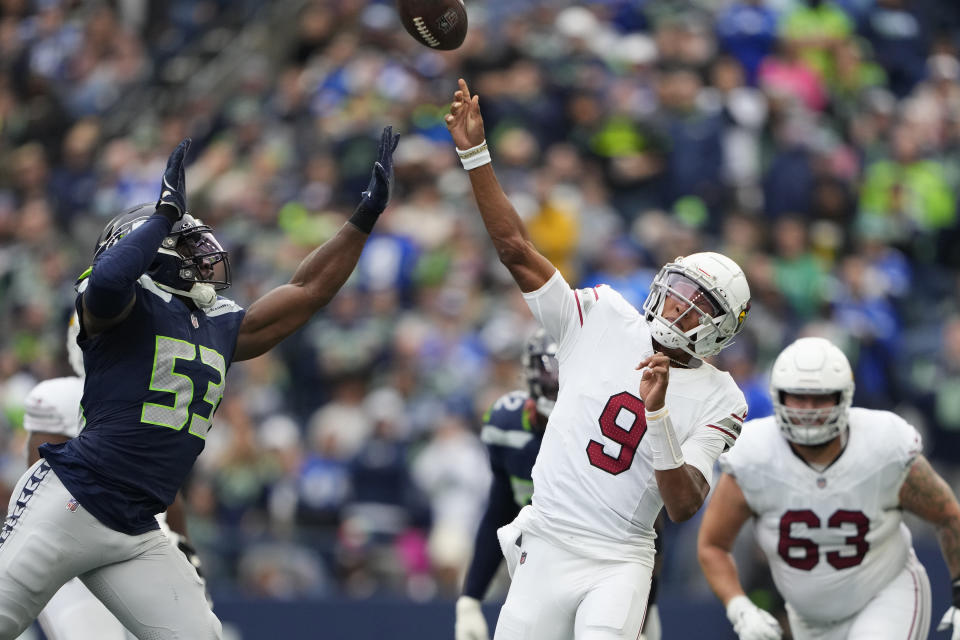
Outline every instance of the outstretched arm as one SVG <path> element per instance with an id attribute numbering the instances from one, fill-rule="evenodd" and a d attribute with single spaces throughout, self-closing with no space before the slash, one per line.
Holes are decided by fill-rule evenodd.
<path id="1" fill-rule="evenodd" d="M 935 472 L 925 457 L 919 454 L 912 464 L 899 493 L 900 504 L 902 508 L 915 514 L 934 525 L 943 555 L 949 570 L 952 582 L 952 605 L 944 614 L 937 627 L 937 631 L 951 630 L 951 640 L 960 640 L 960 506 L 949 486 L 940 475 Z"/>
<path id="2" fill-rule="evenodd" d="M 350 221 L 344 224 L 335 236 L 313 251 L 302 261 L 288 284 L 275 288 L 249 306 L 240 327 L 234 360 L 246 360 L 263 354 L 305 324 L 313 314 L 328 303 L 343 285 L 355 267 L 368 237 L 377 218 L 388 205 L 392 183 L 392 155 L 400 136 L 392 134 L 392 127 L 386 127 L 382 134 L 371 181 Z"/>
<path id="3" fill-rule="evenodd" d="M 468 170 L 475 198 L 483 221 L 501 261 L 508 269 L 523 292 L 535 291 L 544 285 L 557 269 L 536 250 L 519 216 L 501 188 L 491 164 L 487 164 Z M 459 88 L 454 94 L 449 114 L 444 118 L 459 153 L 486 145 L 478 95 L 471 96 L 465 80 L 459 79 Z"/>
<path id="4" fill-rule="evenodd" d="M 103 238 L 116 243 L 98 256 L 90 272 L 86 290 L 82 293 L 81 318 L 87 336 L 94 336 L 122 322 L 132 310 L 135 300 L 135 282 L 151 265 L 162 242 L 185 211 L 185 157 L 192 140 L 186 137 L 169 156 L 162 181 L 161 194 L 156 206 L 156 212 L 134 229 L 128 230 L 114 229 L 115 238 Z"/>
<path id="5" fill-rule="evenodd" d="M 774 617 L 751 602 L 744 592 L 731 551 L 739 531 L 752 514 L 744 496 L 734 477 L 724 473 L 720 479 L 705 512 L 698 536 L 697 546 L 698 558 L 704 574 L 711 588 L 724 605 L 728 619 L 741 640 L 778 640 L 782 635 L 782 630 Z"/>
<path id="6" fill-rule="evenodd" d="M 960 506 L 948 484 L 931 466 L 924 456 L 920 455 L 913 462 L 899 493 L 900 503 L 904 509 L 917 515 L 935 526 L 937 536 L 952 579 L 960 579 Z"/>
<path id="7" fill-rule="evenodd" d="M 743 525 L 751 516 L 751 512 L 743 494 L 734 477 L 724 473 L 719 480 L 710 502 L 706 507 L 697 540 L 697 551 L 700 564 L 709 585 L 720 600 L 725 604 L 737 595 L 744 595 L 744 590 L 739 580 L 737 568 L 731 553 L 736 538 Z"/>

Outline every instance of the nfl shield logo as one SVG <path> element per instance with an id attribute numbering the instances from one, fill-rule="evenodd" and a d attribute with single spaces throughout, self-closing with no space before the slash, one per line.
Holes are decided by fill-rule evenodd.
<path id="1" fill-rule="evenodd" d="M 519 564 L 524 564 L 527 556 L 527 552 L 523 551 L 521 554 L 519 561 Z"/>
<path id="2" fill-rule="evenodd" d="M 825 487 L 827 483 L 826 479 L 822 477 L 818 477 L 816 481 L 817 487 L 821 489 L 825 488 Z"/>
<path id="3" fill-rule="evenodd" d="M 75 512 L 79 506 L 78 500 L 74 499 L 70 499 L 66 505 L 66 508 L 68 511 Z"/>

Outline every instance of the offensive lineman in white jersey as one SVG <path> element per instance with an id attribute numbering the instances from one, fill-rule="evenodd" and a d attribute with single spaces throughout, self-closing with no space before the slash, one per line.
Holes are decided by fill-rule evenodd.
<path id="1" fill-rule="evenodd" d="M 894 413 L 851 407 L 855 380 L 845 354 L 824 338 L 799 338 L 778 356 L 771 375 L 771 393 L 776 415 L 746 423 L 738 446 L 721 458 L 722 474 L 699 531 L 698 554 L 706 578 L 727 609 L 727 614 L 741 640 L 775 640 L 781 637 L 781 627 L 771 615 L 755 606 L 744 594 L 730 550 L 743 523 L 754 517 L 757 541 L 768 560 L 776 586 L 785 600 L 791 629 L 795 640 L 919 640 L 927 638 L 930 624 L 930 587 L 926 572 L 913 553 L 910 533 L 902 521 L 902 510 L 908 510 L 934 525 L 954 584 L 954 603 L 960 574 L 960 507 L 948 485 L 932 468 L 921 452 L 921 438 L 914 428 Z M 960 638 L 960 614 L 955 605 L 946 612 L 939 630 L 953 625 L 953 640 Z"/>
<path id="2" fill-rule="evenodd" d="M 66 340 L 69 363 L 76 375 L 45 380 L 37 384 L 25 397 L 24 429 L 29 433 L 28 445 L 28 466 L 32 466 L 39 458 L 38 447 L 45 442 L 62 442 L 77 436 L 82 428 L 82 420 L 79 414 L 84 380 L 83 354 L 76 342 L 79 331 L 79 324 L 74 313 L 70 320 Z M 123 626 L 77 577 L 62 586 L 39 614 L 37 620 L 48 640 L 127 640 L 133 637 Z M 161 528 L 170 539 L 172 544 L 180 549 L 199 571 L 199 560 L 183 534 L 170 530 L 165 512 L 157 515 Z M 177 512 L 172 521 L 182 520 L 179 496 L 170 510 Z M 186 530 L 182 523 L 173 523 L 174 529 Z"/>
<path id="3" fill-rule="evenodd" d="M 461 79 L 445 120 L 471 181 L 481 216 L 501 260 L 514 277 L 535 317 L 558 343 L 559 393 L 533 472 L 534 496 L 515 520 L 497 533 L 513 580 L 496 627 L 495 640 L 636 640 L 643 623 L 654 558 L 654 521 L 663 506 L 673 521 L 687 520 L 697 512 L 708 492 L 714 462 L 722 451 L 735 443 L 746 409 L 744 397 L 731 378 L 700 359 L 718 353 L 740 331 L 749 306 L 749 289 L 741 269 L 727 257 L 710 253 L 694 254 L 665 265 L 654 281 L 642 314 L 606 285 L 574 292 L 548 260 L 538 253 L 490 167 L 478 102 Z"/>

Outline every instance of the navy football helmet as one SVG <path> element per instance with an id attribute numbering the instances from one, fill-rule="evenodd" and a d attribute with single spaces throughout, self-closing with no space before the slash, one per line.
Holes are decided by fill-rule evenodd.
<path id="1" fill-rule="evenodd" d="M 558 396 L 559 384 L 559 367 L 557 357 L 557 342 L 542 328 L 538 328 L 528 339 L 524 347 L 523 362 L 523 370 L 531 398 L 535 399 L 537 411 L 544 416 L 549 416 L 553 409 Z"/>
<path id="2" fill-rule="evenodd" d="M 231 283 L 231 273 L 228 252 L 224 250 L 214 236 L 211 228 L 189 214 L 184 214 L 181 219 L 175 222 L 169 235 L 164 238 L 153 262 L 146 272 L 160 288 L 171 293 L 192 298 L 201 306 L 207 306 L 216 300 L 215 292 L 229 287 Z M 125 236 L 147 220 L 156 210 L 153 203 L 139 205 L 116 216 L 106 225 L 96 244 L 94 260 Z"/>

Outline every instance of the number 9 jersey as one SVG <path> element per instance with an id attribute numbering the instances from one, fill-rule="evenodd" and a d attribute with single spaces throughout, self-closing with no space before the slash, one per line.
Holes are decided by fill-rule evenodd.
<path id="1" fill-rule="evenodd" d="M 911 537 L 899 507 L 899 492 L 914 459 L 921 451 L 921 439 L 915 428 L 891 412 L 852 408 L 849 412 L 849 439 L 841 455 L 821 472 L 809 466 L 792 450 L 772 417 L 747 422 L 737 447 L 720 458 L 721 469 L 735 478 L 754 516 L 756 538 L 769 562 L 773 579 L 782 596 L 802 618 L 823 624 L 845 619 L 857 613 L 904 569 L 911 554 Z"/>
<path id="2" fill-rule="evenodd" d="M 77 340 L 84 354 L 86 377 L 81 406 L 81 433 L 67 443 L 42 445 L 39 450 L 73 497 L 105 526 L 133 536 L 158 528 L 155 516 L 170 505 L 203 447 L 215 411 L 223 395 L 226 372 L 233 356 L 244 311 L 225 297 L 205 309 L 191 309 L 179 299 L 157 287 L 146 274 L 137 282 L 135 303 L 128 317 L 116 326 L 90 339 L 83 330 Z M 78 291 L 82 294 L 87 282 L 83 280 Z"/>
<path id="3" fill-rule="evenodd" d="M 533 471 L 534 494 L 531 507 L 526 507 L 517 518 L 516 526 L 586 557 L 604 560 L 632 560 L 653 566 L 655 532 L 653 524 L 663 505 L 652 464 L 652 455 L 646 433 L 645 407 L 638 393 L 642 372 L 635 369 L 640 361 L 654 352 L 650 329 L 642 314 L 608 285 L 573 291 L 558 272 L 541 288 L 523 295 L 535 317 L 558 343 L 559 391 Z M 722 451 L 736 442 L 746 410 L 745 399 L 730 375 L 702 362 L 697 368 L 670 368 L 666 400 L 686 463 L 696 467 L 710 483 L 715 461 Z"/>

